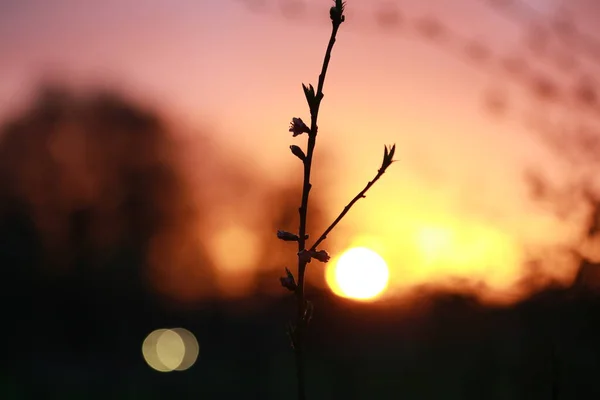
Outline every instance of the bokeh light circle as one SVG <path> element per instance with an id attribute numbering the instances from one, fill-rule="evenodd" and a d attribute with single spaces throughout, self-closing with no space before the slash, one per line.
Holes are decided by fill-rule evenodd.
<path id="1" fill-rule="evenodd" d="M 183 371 L 191 367 L 197 359 L 199 352 L 199 345 L 194 335 L 188 330 L 181 328 L 173 329 L 158 329 L 150 333 L 145 339 L 142 345 L 142 354 L 147 364 L 152 368 L 160 372 Z"/>
<path id="2" fill-rule="evenodd" d="M 172 330 L 179 335 L 183 342 L 185 346 L 185 351 L 182 359 L 179 365 L 176 369 L 178 371 L 183 371 L 189 369 L 196 361 L 199 354 L 199 344 L 195 336 L 189 331 L 183 328 L 176 328 Z"/>

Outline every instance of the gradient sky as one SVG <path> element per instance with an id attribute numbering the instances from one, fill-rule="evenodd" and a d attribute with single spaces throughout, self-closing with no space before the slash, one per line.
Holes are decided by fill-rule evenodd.
<path id="1" fill-rule="evenodd" d="M 482 279 L 500 290 L 519 278 L 524 245 L 554 243 L 569 239 L 573 233 L 562 223 L 530 201 L 522 177 L 524 166 L 543 166 L 559 179 L 564 171 L 516 118 L 492 118 L 482 107 L 484 89 L 511 86 L 493 63 L 480 66 L 460 55 L 462 44 L 470 40 L 487 45 L 495 55 L 508 55 L 522 48 L 523 32 L 518 25 L 477 0 L 384 1 L 348 0 L 348 17 L 339 34 L 327 80 L 321 116 L 319 146 L 328 147 L 336 160 L 327 173 L 334 183 L 329 205 L 334 214 L 375 174 L 385 144 L 396 143 L 399 161 L 344 222 L 362 238 L 346 235 L 331 240 L 331 247 L 338 250 L 354 243 L 370 243 L 384 254 L 392 268 L 392 288 L 454 274 L 477 281 Z M 304 11 L 291 18 L 279 1 L 265 0 L 254 9 L 242 0 L 144 0 L 109 0 L 85 3 L 78 0 L 8 0 L 0 4 L 0 117 L 19 107 L 41 77 L 57 75 L 81 85 L 109 84 L 152 102 L 190 126 L 210 126 L 221 145 L 235 148 L 246 158 L 248 166 L 280 179 L 273 173 L 293 164 L 286 147 L 299 141 L 286 132 L 291 116 L 308 117 L 300 82 L 315 83 L 330 30 L 326 0 L 306 0 Z M 418 35 L 405 23 L 386 30 L 377 25 L 375 14 L 388 4 L 396 4 L 410 23 L 422 17 L 438 17 L 453 33 L 433 43 Z M 542 14 L 552 12 L 558 1 L 529 0 Z M 515 87 L 510 98 L 518 103 L 526 97 Z"/>

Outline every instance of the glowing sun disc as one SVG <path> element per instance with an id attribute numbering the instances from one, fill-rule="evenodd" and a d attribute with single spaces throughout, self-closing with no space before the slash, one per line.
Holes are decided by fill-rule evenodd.
<path id="1" fill-rule="evenodd" d="M 341 255 L 337 261 L 326 270 L 326 281 L 335 294 L 344 297 L 362 300 L 372 299 L 378 296 L 387 288 L 389 277 L 389 269 L 384 259 L 377 253 L 365 247 L 356 247 L 348 250 Z"/>

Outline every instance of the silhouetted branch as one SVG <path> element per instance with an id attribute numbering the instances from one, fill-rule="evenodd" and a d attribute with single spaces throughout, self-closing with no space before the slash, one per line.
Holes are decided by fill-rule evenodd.
<path id="1" fill-rule="evenodd" d="M 393 158 L 395 151 L 395 145 L 392 145 L 389 149 L 385 146 L 384 159 L 382 165 L 375 177 L 366 185 L 364 189 L 360 192 L 345 206 L 343 210 L 333 222 L 329 226 L 313 245 L 310 250 L 315 251 L 319 244 L 325 240 L 327 236 L 343 218 L 349 211 L 354 204 L 361 198 L 365 198 L 366 193 L 380 178 L 385 172 L 389 166 L 394 162 Z"/>
<path id="2" fill-rule="evenodd" d="M 291 153 L 303 163 L 304 170 L 301 203 L 299 210 L 299 229 L 297 234 L 289 232 L 278 230 L 277 237 L 284 241 L 296 241 L 298 245 L 298 265 L 297 280 L 287 267 L 285 276 L 280 279 L 281 285 L 291 291 L 295 293 L 297 301 L 297 316 L 295 325 L 288 323 L 287 332 L 295 353 L 298 400 L 306 399 L 305 384 L 305 368 L 303 356 L 305 332 L 313 313 L 313 304 L 305 299 L 304 291 L 306 266 L 313 259 L 325 263 L 329 261 L 330 257 L 327 251 L 323 250 L 316 251 L 316 245 L 310 249 L 306 250 L 308 202 L 310 191 L 312 186 L 310 181 L 312 164 L 318 129 L 318 115 L 323 94 L 324 83 L 337 33 L 345 18 L 344 14 L 345 4 L 342 0 L 335 0 L 335 5 L 330 8 L 330 17 L 332 24 L 332 30 L 325 54 L 321 71 L 319 77 L 316 91 L 312 84 L 302 84 L 305 96 L 310 110 L 311 118 L 310 127 L 306 125 L 302 119 L 297 117 L 293 117 L 289 130 L 294 137 L 304 134 L 308 134 L 307 151 L 305 152 L 298 146 L 294 145 L 290 146 Z M 389 147 L 385 146 L 383 160 L 377 175 L 346 207 L 342 213 L 315 244 L 319 244 L 344 216 L 358 199 L 364 197 L 366 192 L 381 176 L 392 163 L 396 145 Z"/>
<path id="3" fill-rule="evenodd" d="M 297 382 L 297 388 L 298 400 L 306 399 L 305 384 L 305 369 L 303 355 L 305 327 L 311 316 L 306 310 L 310 309 L 312 315 L 312 307 L 308 308 L 304 293 L 304 281 L 306 265 L 310 260 L 310 256 L 305 253 L 308 203 L 311 186 L 310 182 L 312 163 L 318 129 L 317 123 L 319 110 L 321 101 L 324 96 L 323 91 L 325 79 L 337 33 L 341 24 L 345 18 L 343 14 L 345 5 L 341 0 L 335 0 L 335 5 L 329 10 L 332 23 L 332 30 L 326 51 L 317 87 L 316 94 L 312 85 L 307 86 L 303 85 L 304 90 L 311 113 L 311 125 L 308 131 L 301 119 L 293 120 L 291 130 L 295 136 L 304 132 L 308 133 L 308 142 L 306 156 L 300 157 L 304 166 L 304 172 L 302 196 L 299 211 L 298 258 L 298 280 L 295 292 L 297 299 L 297 317 L 296 326 L 289 329 L 295 354 Z M 295 152 L 298 157 L 299 151 Z"/>

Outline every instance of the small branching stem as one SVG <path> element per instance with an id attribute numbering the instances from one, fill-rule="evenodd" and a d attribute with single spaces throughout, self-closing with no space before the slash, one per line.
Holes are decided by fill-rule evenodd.
<path id="1" fill-rule="evenodd" d="M 368 183 L 361 192 L 360 192 L 346 205 L 342 211 L 338 216 L 329 226 L 323 233 L 316 241 L 310 249 L 311 251 L 316 250 L 319 245 L 327 238 L 327 236 L 345 216 L 356 202 L 362 198 L 366 198 L 366 193 L 380 178 L 385 172 L 385 168 L 380 168 L 377 173 L 375 177 L 370 181 Z"/>
<path id="2" fill-rule="evenodd" d="M 317 101 L 315 105 L 311 110 L 311 121 L 310 132 L 308 136 L 307 154 L 304 163 L 304 173 L 301 203 L 299 210 L 299 229 L 298 252 L 305 250 L 306 242 L 307 220 L 308 204 L 310 191 L 312 186 L 310 182 L 312 164 L 318 128 L 317 124 L 320 102 L 323 97 L 323 88 L 332 50 L 336 40 L 336 35 L 341 24 L 332 22 L 332 31 L 326 51 L 322 68 L 319 78 L 316 96 Z M 296 365 L 296 370 L 298 389 L 297 391 L 299 400 L 306 400 L 305 383 L 304 352 L 305 323 L 304 316 L 306 309 L 306 302 L 304 294 L 304 281 L 306 266 L 307 262 L 302 257 L 298 257 L 298 279 L 296 292 L 297 302 L 297 321 L 295 333 L 295 346 L 294 346 Z"/>
<path id="3" fill-rule="evenodd" d="M 306 155 L 298 145 L 290 146 L 292 153 L 303 162 L 303 180 L 301 202 L 299 209 L 299 225 L 298 234 L 282 231 L 277 232 L 278 238 L 285 241 L 298 241 L 298 260 L 297 283 L 291 272 L 286 267 L 286 276 L 280 279 L 282 286 L 295 293 L 297 304 L 296 326 L 289 325 L 288 330 L 294 350 L 295 356 L 297 384 L 297 399 L 306 400 L 306 382 L 304 357 L 306 329 L 313 312 L 313 305 L 305 299 L 305 271 L 312 258 L 321 262 L 328 262 L 330 258 L 329 254 L 324 250 L 316 251 L 317 247 L 337 225 L 359 199 L 365 197 L 365 194 L 384 173 L 393 162 L 395 146 L 385 147 L 383 161 L 377 174 L 358 195 L 354 197 L 341 213 L 317 240 L 310 250 L 306 250 L 307 232 L 307 220 L 309 197 L 312 186 L 311 181 L 311 172 L 318 131 L 318 118 L 321 102 L 324 96 L 323 89 L 332 51 L 340 25 L 345 19 L 344 12 L 345 2 L 341 0 L 335 0 L 335 6 L 330 8 L 330 16 L 332 23 L 331 35 L 326 50 L 321 71 L 319 76 L 316 93 L 312 85 L 302 85 L 309 106 L 311 117 L 310 128 L 299 118 L 293 117 L 290 129 L 294 137 L 307 133 L 308 138 Z"/>

